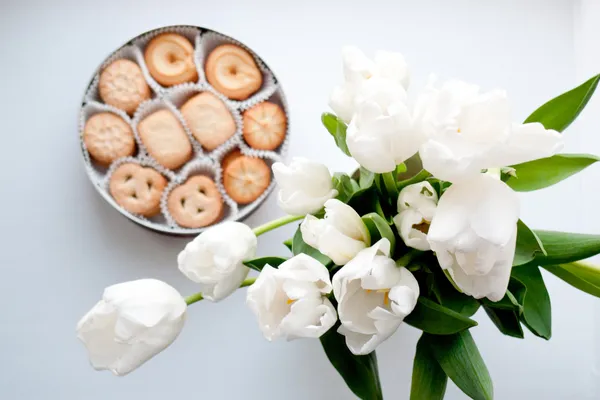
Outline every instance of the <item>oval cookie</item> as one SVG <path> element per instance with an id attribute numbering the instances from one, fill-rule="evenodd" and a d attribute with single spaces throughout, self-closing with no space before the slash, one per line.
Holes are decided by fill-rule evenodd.
<path id="1" fill-rule="evenodd" d="M 263 192 L 268 188 L 271 181 L 271 171 L 267 164 L 261 158 L 253 158 L 241 155 L 230 162 L 223 172 L 223 185 L 228 195 L 235 201 L 240 204 L 248 204 L 258 199 Z"/>
<path id="2" fill-rule="evenodd" d="M 101 98 L 105 103 L 121 109 L 130 114 L 132 114 L 142 102 L 150 98 L 151 94 L 150 89 L 145 79 L 139 66 L 132 61 L 125 59 L 118 59 L 105 68 L 100 75 L 99 84 L 99 93 Z"/>
<path id="3" fill-rule="evenodd" d="M 142 215 L 146 217 L 152 217 L 160 212 L 160 202 L 162 193 L 168 181 L 162 175 L 152 168 L 145 168 L 137 164 L 131 163 L 126 163 L 119 166 L 113 173 L 110 178 L 109 189 L 111 195 L 120 206 L 132 213 Z"/>
<path id="4" fill-rule="evenodd" d="M 223 200 L 213 180 L 205 176 L 199 175 L 190 178 L 182 185 L 175 188 L 168 196 L 167 206 L 171 215 L 176 222 L 181 226 L 189 228 L 198 228 L 207 226 L 213 224 L 221 218 L 223 207 Z"/>
<path id="5" fill-rule="evenodd" d="M 236 126 L 232 115 L 223 102 L 216 96 L 209 92 L 203 92 L 189 99 L 181 108 L 181 112 L 185 120 L 193 135 L 203 147 L 210 151 L 213 150 L 228 140 L 236 132 Z"/>
<path id="6" fill-rule="evenodd" d="M 187 162 L 192 157 L 192 147 L 189 139 L 180 122 L 174 114 L 169 109 L 162 109 L 152 113 L 143 119 L 138 125 L 138 131 L 140 138 L 150 155 L 160 164 L 169 169 L 177 169 Z"/>
<path id="7" fill-rule="evenodd" d="M 110 112 L 105 112 L 96 114 L 89 118 L 84 127 L 83 134 L 83 141 L 91 157 L 103 166 L 108 166 L 115 160 L 119 158 L 133 155 L 135 151 L 135 140 L 131 126 L 120 117 Z"/>
<path id="8" fill-rule="evenodd" d="M 243 135 L 245 140 L 251 147 L 262 150 L 274 150 L 281 145 L 285 137 L 287 126 L 286 116 L 283 110 L 276 104 L 269 102 L 262 102 L 243 112 Z"/>
<path id="9" fill-rule="evenodd" d="M 208 57 L 205 67 L 208 82 L 227 97 L 237 100 L 244 100 L 257 91 L 262 86 L 262 74 L 251 54 L 237 45 L 225 44 L 218 47 L 212 51 Z"/>
<path id="10" fill-rule="evenodd" d="M 194 51 L 193 46 L 187 38 L 181 35 L 172 33 L 164 33 L 153 38 L 148 45 L 145 51 L 145 61 L 151 76 L 160 84 L 164 86 L 171 86 L 187 82 L 194 82 L 198 80 L 198 76 L 193 57 Z"/>

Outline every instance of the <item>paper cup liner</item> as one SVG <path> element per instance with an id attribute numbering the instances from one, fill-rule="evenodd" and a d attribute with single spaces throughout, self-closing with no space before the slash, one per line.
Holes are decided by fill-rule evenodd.
<path id="1" fill-rule="evenodd" d="M 153 30 L 138 36 L 114 52 L 99 66 L 85 92 L 79 119 L 80 144 L 85 168 L 94 186 L 109 203 L 134 222 L 153 230 L 176 235 L 194 235 L 207 228 L 185 228 L 177 224 L 168 210 L 167 199 L 174 188 L 185 183 L 191 176 L 202 174 L 212 178 L 221 194 L 224 204 L 224 213 L 217 223 L 244 219 L 261 204 L 273 189 L 275 183 L 272 176 L 270 185 L 253 203 L 239 206 L 225 191 L 222 181 L 222 158 L 234 149 L 239 148 L 244 155 L 262 158 L 270 165 L 281 160 L 287 151 L 290 132 L 289 112 L 283 91 L 271 70 L 250 48 L 230 37 L 204 28 L 192 26 L 171 26 Z M 206 57 L 218 46 L 227 43 L 242 47 L 252 55 L 263 75 L 262 87 L 247 99 L 242 101 L 229 99 L 207 82 L 204 67 Z M 157 217 L 148 218 L 131 213 L 119 206 L 109 193 L 110 178 L 117 167 L 128 162 L 135 163 L 145 167 L 153 168 L 167 178 L 168 183 L 161 197 L 161 212 Z M 198 81 L 167 87 L 160 85 L 150 74 L 144 59 L 144 51 L 150 40 L 160 34 L 169 32 L 183 35 L 194 44 L 194 61 L 198 74 Z M 138 132 L 138 125 L 144 118 L 161 109 L 168 109 L 174 114 L 184 129 L 193 149 L 193 158 L 177 170 L 169 170 L 158 163 L 149 153 Z M 212 151 L 203 148 L 191 132 L 180 110 L 183 104 L 194 95 L 206 91 L 210 92 L 222 100 L 235 121 L 236 131 L 228 140 Z M 132 127 L 136 144 L 135 155 L 116 160 L 108 167 L 98 165 L 90 155 L 83 140 L 84 127 L 89 117 L 101 112 L 110 112 L 122 118 Z M 112 62 L 122 58 L 136 62 L 152 91 L 152 97 L 140 105 L 132 116 L 122 110 L 103 103 L 99 95 L 98 85 L 101 71 Z M 273 151 L 255 150 L 243 140 L 243 111 L 265 101 L 274 102 L 284 109 L 287 120 L 287 129 L 285 138 L 281 145 Z"/>

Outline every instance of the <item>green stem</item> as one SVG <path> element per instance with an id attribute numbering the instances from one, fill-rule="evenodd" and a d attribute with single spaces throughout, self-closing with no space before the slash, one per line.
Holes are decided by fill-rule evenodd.
<path id="1" fill-rule="evenodd" d="M 397 188 L 395 176 L 394 172 L 387 172 L 389 173 L 385 173 L 381 174 L 382 179 L 388 195 L 391 197 L 393 205 L 396 201 L 399 193 Z"/>
<path id="2" fill-rule="evenodd" d="M 204 298 L 201 292 L 199 292 L 186 297 L 185 296 L 185 301 L 188 306 L 204 299 Z M 255 282 L 256 278 L 249 278 L 245 280 L 244 280 L 239 287 L 240 288 L 246 287 L 251 285 Z"/>
<path id="3" fill-rule="evenodd" d="M 304 218 L 304 216 L 293 216 L 289 215 L 271 221 L 264 224 L 253 229 L 253 231 L 257 237 L 265 233 L 292 222 L 297 221 Z"/>

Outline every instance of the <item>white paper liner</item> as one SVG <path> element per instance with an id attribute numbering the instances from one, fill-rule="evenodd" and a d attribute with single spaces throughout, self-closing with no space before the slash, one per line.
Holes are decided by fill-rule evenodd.
<path id="1" fill-rule="evenodd" d="M 139 145 L 140 152 L 147 157 L 152 158 L 150 154 L 142 141 L 137 128 L 140 122 L 149 115 L 157 111 L 164 109 L 170 110 L 176 117 L 182 126 L 192 146 L 193 152 L 191 160 L 203 157 L 204 153 L 199 143 L 196 141 L 179 110 L 169 101 L 163 98 L 159 98 L 142 103 L 135 113 L 132 122 L 135 137 Z"/>
<path id="2" fill-rule="evenodd" d="M 151 89 L 151 99 L 157 97 L 157 90 L 150 82 L 151 78 L 145 64 L 140 63 L 139 54 L 139 49 L 131 45 L 126 45 L 113 53 L 106 59 L 98 69 L 84 97 L 84 102 L 94 101 L 98 102 L 102 102 L 99 93 L 99 81 L 101 72 L 109 65 L 113 62 L 119 59 L 126 59 L 134 62 L 139 65 L 142 71 L 142 74 Z M 142 61 L 143 63 L 143 56 Z"/>
<path id="3" fill-rule="evenodd" d="M 221 34 L 198 27 L 184 26 L 177 26 L 158 29 L 140 36 L 110 55 L 96 73 L 85 94 L 79 122 L 80 139 L 87 119 L 96 113 L 106 111 L 116 113 L 132 126 L 137 146 L 135 157 L 127 157 L 117 160 L 108 168 L 98 166 L 91 158 L 82 139 L 81 144 L 85 167 L 92 182 L 106 199 L 123 214 L 138 223 L 151 229 L 172 234 L 194 235 L 207 228 L 190 229 L 177 226 L 166 206 L 168 195 L 175 187 L 183 183 L 191 176 L 199 174 L 209 175 L 213 178 L 223 198 L 225 209 L 224 217 L 215 223 L 230 220 L 241 220 L 253 212 L 265 199 L 273 189 L 275 183 L 273 177 L 267 190 L 253 203 L 246 205 L 237 205 L 226 192 L 223 187 L 221 162 L 224 156 L 237 147 L 247 156 L 263 158 L 270 167 L 273 162 L 281 160 L 288 148 L 290 129 L 289 110 L 282 90 L 271 71 L 253 51 L 237 41 Z M 237 101 L 229 99 L 212 87 L 206 80 L 204 69 L 205 56 L 217 46 L 224 43 L 231 43 L 244 48 L 252 54 L 263 74 L 263 86 L 247 100 Z M 117 204 L 108 191 L 110 177 L 116 168 L 124 162 L 133 162 L 146 167 L 152 167 L 170 180 L 161 197 L 161 215 L 150 219 L 129 213 Z M 153 37 L 166 32 L 178 33 L 187 37 L 195 46 L 194 59 L 200 80 L 170 87 L 163 87 L 150 76 L 143 55 L 144 48 Z M 191 142 L 194 151 L 193 158 L 177 171 L 168 170 L 151 157 L 139 137 L 137 126 L 142 119 L 151 113 L 166 107 L 176 115 Z M 236 133 L 226 142 L 211 152 L 204 151 L 192 134 L 178 108 L 197 92 L 209 91 L 219 97 L 225 104 L 231 113 L 236 123 Z M 132 117 L 120 109 L 102 103 L 98 93 L 99 72 L 113 61 L 120 58 L 126 58 L 138 63 L 152 91 L 152 99 L 141 104 Z M 280 147 L 274 151 L 253 150 L 244 140 L 242 134 L 243 124 L 241 112 L 265 100 L 271 101 L 281 106 L 286 113 L 287 127 L 286 137 Z"/>
<path id="4" fill-rule="evenodd" d="M 244 139 L 242 134 L 240 142 L 242 148 L 244 148 L 248 151 L 259 157 L 266 157 L 274 159 L 281 159 L 281 155 L 286 154 L 289 145 L 290 127 L 290 121 L 287 103 L 280 88 L 278 90 L 265 100 L 267 101 L 279 105 L 283 110 L 286 117 L 286 130 L 283 142 L 274 151 L 253 149 Z M 242 124 L 243 122 L 243 112 L 242 114 Z"/>
<path id="5" fill-rule="evenodd" d="M 108 168 L 92 161 L 90 154 L 83 140 L 83 135 L 86 122 L 94 115 L 99 113 L 108 112 L 115 114 L 121 118 L 133 128 L 130 117 L 123 111 L 113 106 L 92 101 L 85 104 L 82 108 L 80 113 L 79 128 L 79 136 L 85 164 L 86 168 L 91 176 L 93 181 L 102 181 L 108 170 Z M 136 150 L 134 154 L 138 154 L 139 148 L 136 140 Z"/>
<path id="6" fill-rule="evenodd" d="M 160 85 L 150 74 L 146 65 L 144 56 L 145 48 L 152 39 L 157 36 L 164 33 L 174 33 L 179 34 L 185 37 L 195 46 L 200 42 L 200 35 L 201 31 L 199 28 L 187 26 L 177 26 L 175 27 L 167 27 L 158 29 L 147 33 L 137 38 L 133 41 L 133 45 L 137 50 L 136 54 L 137 60 L 143 71 L 145 70 L 147 74 L 147 78 L 149 85 L 153 88 L 160 94 L 164 94 L 170 88 L 174 88 L 178 85 L 168 87 Z M 200 81 L 190 83 L 199 83 L 204 76 L 204 72 L 200 73 L 200 69 L 196 61 L 195 50 L 194 53 L 194 60 Z"/>
<path id="7" fill-rule="evenodd" d="M 272 157 L 268 155 L 266 156 L 257 156 L 255 150 L 239 146 L 242 154 L 250 157 L 254 157 L 263 159 L 267 164 L 271 173 L 271 180 L 269 185 L 265 191 L 253 202 L 249 204 L 245 205 L 238 204 L 238 210 L 237 219 L 242 220 L 255 210 L 268 196 L 272 191 L 276 183 L 273 177 L 272 168 L 271 168 L 274 162 L 280 161 L 280 156 Z M 222 179 L 218 182 L 222 187 Z M 223 190 L 226 194 L 229 199 L 229 196 L 223 188 Z"/>
<path id="8" fill-rule="evenodd" d="M 230 100 L 235 107 L 243 110 L 248 108 L 265 100 L 273 94 L 277 88 L 274 76 L 258 56 L 253 51 L 243 44 L 230 37 L 212 31 L 202 34 L 202 50 L 199 54 L 205 57 L 197 61 L 203 70 L 206 59 L 213 50 L 220 45 L 225 44 L 233 44 L 243 48 L 252 55 L 263 75 L 263 80 L 261 88 L 247 99 L 242 101 Z M 207 82 L 209 86 L 211 85 Z"/>
<path id="9" fill-rule="evenodd" d="M 182 233 L 187 233 L 191 234 L 200 232 L 207 228 L 185 228 L 178 225 L 168 209 L 168 199 L 172 191 L 177 187 L 184 184 L 190 177 L 198 175 L 204 175 L 210 177 L 215 183 L 222 197 L 224 204 L 224 208 L 222 217 L 212 225 L 225 221 L 234 221 L 238 219 L 238 206 L 226 193 L 221 183 L 221 168 L 213 160 L 207 159 L 193 161 L 187 164 L 176 178 L 166 187 L 161 200 L 161 210 L 166 219 L 169 226 L 177 229 Z"/>
<path id="10" fill-rule="evenodd" d="M 173 182 L 175 175 L 170 171 L 161 166 L 151 159 L 143 156 L 137 157 L 124 157 L 114 161 L 109 168 L 102 182 L 103 193 L 105 198 L 114 206 L 118 208 L 120 212 L 137 222 L 141 222 L 143 225 L 158 229 L 168 223 L 166 217 L 163 213 L 160 213 L 155 216 L 149 218 L 141 215 L 132 213 L 119 205 L 112 196 L 109 191 L 110 180 L 113 174 L 118 167 L 126 163 L 133 163 L 141 166 L 145 168 L 151 168 L 162 174 L 169 182 Z M 166 190 L 166 186 L 163 191 L 163 195 Z"/>
<path id="11" fill-rule="evenodd" d="M 204 84 L 184 84 L 170 90 L 165 97 L 169 101 L 179 110 L 185 103 L 185 102 L 198 93 L 207 92 L 207 91 L 217 96 L 223 102 L 233 118 L 236 126 L 236 131 L 228 140 L 212 151 L 205 149 L 196 139 L 193 135 L 190 129 L 190 134 L 194 143 L 201 148 L 204 153 L 213 159 L 217 159 L 220 152 L 221 147 L 226 147 L 232 143 L 238 143 L 241 137 L 243 125 L 241 114 L 236 108 L 234 108 L 227 98 L 215 90 L 210 85 Z"/>

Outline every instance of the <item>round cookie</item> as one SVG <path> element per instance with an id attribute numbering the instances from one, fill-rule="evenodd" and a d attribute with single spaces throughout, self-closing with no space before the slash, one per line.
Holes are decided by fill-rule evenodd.
<path id="1" fill-rule="evenodd" d="M 223 184 L 226 191 L 233 200 L 240 204 L 248 204 L 254 202 L 268 188 L 271 181 L 271 171 L 267 164 L 261 158 L 252 158 L 247 156 L 241 155 L 229 163 L 223 172 Z"/>
<path id="2" fill-rule="evenodd" d="M 167 184 L 167 180 L 158 172 L 151 168 L 145 168 L 137 164 L 131 163 L 126 163 L 119 166 L 113 173 L 110 178 L 109 187 L 110 194 L 121 207 L 134 214 L 138 214 L 147 217 L 152 217 L 160 212 L 160 202 L 163 191 Z"/>
<path id="3" fill-rule="evenodd" d="M 99 79 L 99 93 L 101 98 L 105 103 L 121 109 L 130 114 L 132 114 L 142 102 L 150 98 L 151 94 L 150 89 L 145 79 L 139 66 L 132 61 L 125 59 L 119 59 L 114 61 L 103 70 Z"/>
<path id="4" fill-rule="evenodd" d="M 262 102 L 243 112 L 243 135 L 246 142 L 253 148 L 263 150 L 274 150 L 281 145 L 285 137 L 287 127 L 287 123 L 285 114 L 281 107 L 276 104 L 269 102 Z"/>
<path id="5" fill-rule="evenodd" d="M 83 141 L 91 157 L 103 166 L 108 166 L 115 160 L 119 158 L 133 155 L 135 151 L 135 141 L 133 132 L 129 124 L 124 121 L 121 117 L 109 112 L 103 112 L 94 115 L 86 121 L 83 131 Z"/>
<path id="6" fill-rule="evenodd" d="M 157 36 L 150 41 L 146 48 L 144 58 L 150 74 L 158 83 L 164 86 L 171 86 L 187 82 L 194 82 L 198 80 L 198 75 L 193 58 L 194 50 L 193 46 L 187 38 L 181 35 L 172 33 L 165 33 Z"/>
<path id="7" fill-rule="evenodd" d="M 227 153 L 223 158 L 221 162 L 222 169 L 225 170 L 231 162 L 238 158 L 238 157 L 242 156 L 240 149 L 236 148 Z"/>
<path id="8" fill-rule="evenodd" d="M 246 99 L 260 88 L 262 84 L 262 74 L 251 54 L 237 45 L 225 44 L 218 47 L 212 51 L 208 57 L 205 67 L 206 75 L 208 82 L 220 92 L 229 98 L 237 100 L 242 100 Z"/>
<path id="9" fill-rule="evenodd" d="M 236 125 L 232 115 L 223 102 L 216 96 L 209 92 L 203 92 L 189 99 L 181 108 L 181 112 L 185 120 L 193 135 L 204 148 L 211 151 L 225 142 L 236 133 Z"/>
<path id="10" fill-rule="evenodd" d="M 167 168 L 173 170 L 179 168 L 192 158 L 192 147 L 189 139 L 182 125 L 175 115 L 169 109 L 162 109 L 152 113 L 144 118 L 138 125 L 138 132 L 141 140 L 149 153 L 158 163 Z"/>
<path id="11" fill-rule="evenodd" d="M 198 228 L 207 226 L 213 224 L 221 218 L 223 209 L 223 200 L 213 180 L 208 177 L 202 175 L 198 175 L 190 178 L 183 184 L 177 187 L 168 195 L 167 206 L 172 217 L 179 225 L 188 228 Z"/>

